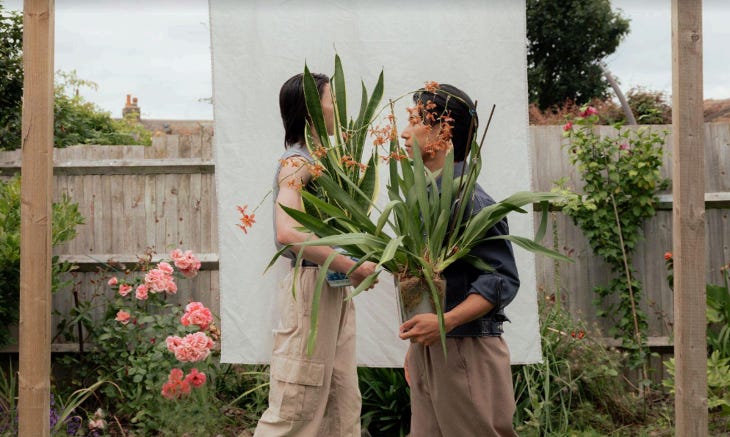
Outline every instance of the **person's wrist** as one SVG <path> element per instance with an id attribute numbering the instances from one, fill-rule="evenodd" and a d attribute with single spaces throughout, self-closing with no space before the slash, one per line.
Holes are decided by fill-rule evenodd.
<path id="1" fill-rule="evenodd" d="M 446 313 L 444 313 L 444 320 L 445 330 L 447 333 L 454 329 L 456 326 L 456 322 L 454 318 L 454 314 L 450 311 Z"/>

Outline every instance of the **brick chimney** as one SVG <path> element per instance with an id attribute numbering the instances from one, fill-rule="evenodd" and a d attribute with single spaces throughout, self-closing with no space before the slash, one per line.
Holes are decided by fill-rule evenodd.
<path id="1" fill-rule="evenodd" d="M 132 98 L 131 94 L 126 94 L 126 103 L 122 111 L 124 118 L 130 117 L 138 121 L 141 119 L 141 113 L 140 109 L 138 105 L 138 101 L 137 97 Z"/>

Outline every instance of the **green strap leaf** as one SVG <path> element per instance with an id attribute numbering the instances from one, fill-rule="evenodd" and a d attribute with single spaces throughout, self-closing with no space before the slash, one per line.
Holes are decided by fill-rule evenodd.
<path id="1" fill-rule="evenodd" d="M 329 267 L 335 257 L 340 254 L 337 252 L 332 252 L 327 258 L 319 269 L 316 280 L 312 303 L 310 326 L 310 330 L 307 343 L 307 353 L 310 357 L 313 354 L 318 331 L 318 314 L 322 291 Z"/>
<path id="2" fill-rule="evenodd" d="M 327 147 L 329 144 L 329 138 L 321 106 L 321 98 L 315 81 L 306 64 L 303 79 L 303 85 L 307 110 L 310 116 L 313 125 L 322 145 Z"/>
<path id="3" fill-rule="evenodd" d="M 335 100 L 335 104 L 337 109 L 338 117 L 341 125 L 347 125 L 347 115 L 346 92 L 344 73 L 339 55 L 335 55 L 335 73 L 332 81 Z"/>
<path id="4" fill-rule="evenodd" d="M 562 261 L 573 262 L 575 261 L 573 259 L 543 246 L 533 240 L 524 237 L 513 235 L 500 235 L 496 236 L 492 236 L 485 239 L 485 240 L 490 240 L 501 239 L 508 240 L 519 246 L 536 254 L 543 255 Z"/>

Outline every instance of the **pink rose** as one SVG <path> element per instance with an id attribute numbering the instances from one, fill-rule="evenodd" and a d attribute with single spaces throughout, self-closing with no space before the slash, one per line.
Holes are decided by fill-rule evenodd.
<path id="1" fill-rule="evenodd" d="M 191 278 L 197 275 L 197 273 L 201 266 L 199 259 L 193 255 L 192 251 L 188 250 L 184 252 L 179 249 L 176 249 L 169 253 L 175 265 L 186 278 Z"/>
<path id="2" fill-rule="evenodd" d="M 117 277 L 113 277 L 108 280 L 108 285 L 112 287 L 117 285 L 118 284 L 118 280 Z"/>
<path id="3" fill-rule="evenodd" d="M 119 286 L 118 294 L 124 297 L 125 297 L 130 293 L 133 288 L 131 285 L 124 283 Z"/>
<path id="4" fill-rule="evenodd" d="M 142 284 L 141 284 L 137 287 L 135 295 L 136 299 L 141 300 L 146 300 L 148 297 L 148 289 L 146 285 Z"/>
<path id="5" fill-rule="evenodd" d="M 182 397 L 190 393 L 191 387 L 187 379 L 183 379 L 183 371 L 178 368 L 173 368 L 168 377 L 168 381 L 163 385 L 161 393 L 163 397 L 170 399 L 174 399 Z"/>
<path id="6" fill-rule="evenodd" d="M 189 334 L 182 338 L 179 344 L 175 345 L 175 339 L 170 340 L 168 336 L 168 350 L 173 349 L 170 351 L 174 352 L 176 359 L 182 362 L 194 362 L 201 361 L 207 358 L 210 353 L 210 349 L 214 346 L 214 342 L 203 332 L 198 332 Z"/>
<path id="7" fill-rule="evenodd" d="M 152 269 L 146 274 L 144 280 L 149 292 L 154 293 L 166 292 L 170 294 L 175 294 L 177 291 L 177 287 L 172 276 L 167 270 L 172 271 L 172 267 L 166 263 L 160 263 L 157 267 L 161 266 L 163 268 Z"/>
<path id="8" fill-rule="evenodd" d="M 174 271 L 172 267 L 169 263 L 165 262 L 160 262 L 157 266 L 157 268 L 163 272 L 168 275 L 171 275 Z"/>
<path id="9" fill-rule="evenodd" d="M 206 381 L 206 377 L 205 373 L 199 372 L 197 368 L 193 368 L 190 372 L 185 378 L 185 381 L 189 383 L 193 387 L 197 388 L 205 384 Z"/>
<path id="10" fill-rule="evenodd" d="M 130 313 L 123 310 L 119 310 L 117 314 L 115 320 L 125 325 L 129 323 L 131 317 Z"/>
<path id="11" fill-rule="evenodd" d="M 588 117 L 592 115 L 596 115 L 598 114 L 598 110 L 595 107 L 589 106 L 581 113 L 582 118 L 583 117 Z"/>
<path id="12" fill-rule="evenodd" d="M 170 372 L 168 379 L 169 381 L 173 382 L 178 381 L 182 381 L 184 373 L 183 372 L 180 368 L 172 368 Z"/>
<path id="13" fill-rule="evenodd" d="M 566 132 L 571 130 L 573 126 L 573 123 L 569 121 L 563 126 L 563 130 L 566 131 Z"/>
<path id="14" fill-rule="evenodd" d="M 174 353 L 175 349 L 181 344 L 182 340 L 180 337 L 176 336 L 168 336 L 166 339 L 166 344 L 167 348 L 169 351 Z"/>
<path id="15" fill-rule="evenodd" d="M 213 317 L 211 311 L 200 302 L 191 302 L 186 307 L 186 312 L 181 318 L 181 323 L 185 326 L 196 325 L 202 330 L 206 330 L 213 321 Z"/>

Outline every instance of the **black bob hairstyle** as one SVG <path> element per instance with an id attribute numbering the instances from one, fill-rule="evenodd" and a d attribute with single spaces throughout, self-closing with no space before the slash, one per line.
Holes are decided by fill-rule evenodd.
<path id="1" fill-rule="evenodd" d="M 433 91 L 421 89 L 414 93 L 413 98 L 414 103 L 420 103 L 425 107 L 430 100 L 436 107 L 428 111 L 436 113 L 439 117 L 444 114 L 449 116 L 454 120 L 449 122 L 452 126 L 452 139 L 455 163 L 464 161 L 473 139 L 477 132 L 478 120 L 475 105 L 469 96 L 464 92 L 452 85 L 446 84 L 441 84 Z M 439 122 L 438 117 L 432 124 Z"/>
<path id="2" fill-rule="evenodd" d="M 290 147 L 297 143 L 304 144 L 305 124 L 309 117 L 305 100 L 303 84 L 303 74 L 301 73 L 292 77 L 285 82 L 280 89 L 279 100 L 280 111 L 285 131 L 285 148 Z M 329 84 L 329 76 L 317 73 L 311 73 L 314 79 L 321 99 L 321 97 L 327 84 Z"/>

